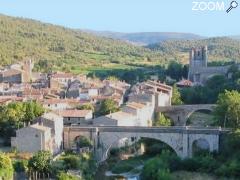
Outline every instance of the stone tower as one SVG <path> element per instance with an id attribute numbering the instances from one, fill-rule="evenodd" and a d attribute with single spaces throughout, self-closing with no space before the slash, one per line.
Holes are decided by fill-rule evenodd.
<path id="1" fill-rule="evenodd" d="M 190 52 L 189 65 L 188 79 L 193 82 L 200 83 L 201 81 L 200 73 L 198 73 L 200 70 L 207 67 L 207 46 L 203 46 L 205 47 L 197 48 L 192 48 Z"/>
<path id="2" fill-rule="evenodd" d="M 32 78 L 32 72 L 34 65 L 34 64 L 31 59 L 27 59 L 29 60 L 24 61 L 22 65 L 22 69 L 24 73 L 23 74 L 23 82 L 30 82 Z"/>

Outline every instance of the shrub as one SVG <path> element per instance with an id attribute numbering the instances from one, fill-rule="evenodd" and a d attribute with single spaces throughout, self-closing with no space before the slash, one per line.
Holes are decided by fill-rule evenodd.
<path id="1" fill-rule="evenodd" d="M 169 169 L 159 169 L 157 173 L 157 179 L 162 180 L 171 180 L 172 179 Z"/>
<path id="2" fill-rule="evenodd" d="M 5 154 L 0 152 L 0 179 L 12 179 L 13 175 L 13 168 L 11 159 L 6 155 Z"/>
<path id="3" fill-rule="evenodd" d="M 196 158 L 191 158 L 193 159 L 185 159 L 182 161 L 182 165 L 184 169 L 184 170 L 191 171 L 197 171 L 199 168 L 199 163 Z"/>
<path id="4" fill-rule="evenodd" d="M 80 179 L 72 175 L 66 174 L 68 173 L 60 172 L 57 177 L 57 180 L 78 180 Z"/>
<path id="5" fill-rule="evenodd" d="M 17 160 L 13 162 L 13 166 L 15 171 L 18 172 L 27 172 L 28 166 L 27 168 L 28 164 L 28 161 L 26 160 Z"/>
<path id="6" fill-rule="evenodd" d="M 116 165 L 112 168 L 112 172 L 117 174 L 132 171 L 130 170 L 134 169 L 134 167 L 130 165 L 124 163 L 122 164 Z"/>
<path id="7" fill-rule="evenodd" d="M 65 156 L 63 159 L 64 162 L 67 169 L 79 169 L 80 167 L 80 158 L 77 157 L 72 155 L 67 155 L 69 156 Z"/>

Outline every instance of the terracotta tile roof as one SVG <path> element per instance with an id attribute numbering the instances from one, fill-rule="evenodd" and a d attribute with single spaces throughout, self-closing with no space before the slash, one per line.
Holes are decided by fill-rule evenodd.
<path id="1" fill-rule="evenodd" d="M 178 86 L 192 86 L 193 84 L 191 81 L 184 79 L 176 83 Z"/>
<path id="2" fill-rule="evenodd" d="M 144 83 L 148 86 L 159 88 L 163 90 L 171 91 L 172 89 L 172 87 L 165 84 L 154 81 L 150 81 L 150 80 Z"/>
<path id="3" fill-rule="evenodd" d="M 12 96 L 0 96 L 0 104 L 4 104 L 9 102 L 18 101 L 23 101 L 23 98 L 22 97 Z"/>
<path id="4" fill-rule="evenodd" d="M 126 105 L 126 106 L 136 109 L 141 109 L 145 107 L 145 105 L 140 103 L 132 102 L 131 102 Z"/>
<path id="5" fill-rule="evenodd" d="M 22 73 L 20 70 L 12 69 L 8 69 L 8 70 L 1 72 L 4 78 L 5 77 L 21 74 Z"/>
<path id="6" fill-rule="evenodd" d="M 56 112 L 58 113 L 58 114 L 63 117 L 84 117 L 90 113 L 92 113 L 92 111 L 90 110 L 61 110 Z"/>
<path id="7" fill-rule="evenodd" d="M 57 78 L 55 79 L 62 78 L 67 78 L 65 79 L 70 78 L 72 78 L 74 76 L 70 73 L 56 73 L 52 75 L 52 78 Z"/>

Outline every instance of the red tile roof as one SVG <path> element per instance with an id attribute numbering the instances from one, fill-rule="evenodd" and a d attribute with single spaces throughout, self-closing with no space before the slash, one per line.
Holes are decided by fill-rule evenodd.
<path id="1" fill-rule="evenodd" d="M 58 113 L 58 114 L 63 117 L 84 117 L 90 113 L 92 113 L 92 111 L 90 110 L 61 110 L 56 112 Z"/>

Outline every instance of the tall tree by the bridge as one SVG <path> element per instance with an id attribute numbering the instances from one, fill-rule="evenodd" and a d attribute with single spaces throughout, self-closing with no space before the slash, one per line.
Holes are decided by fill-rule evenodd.
<path id="1" fill-rule="evenodd" d="M 240 126 L 240 93 L 237 91 L 225 91 L 225 92 L 220 94 L 218 98 L 217 105 L 215 112 L 216 119 L 218 124 L 224 127 L 239 128 Z"/>
<path id="2" fill-rule="evenodd" d="M 171 120 L 168 118 L 163 115 L 165 114 L 163 114 L 159 112 L 159 114 L 158 112 L 155 116 L 155 121 L 153 123 L 154 126 L 171 126 L 172 124 Z"/>
<path id="3" fill-rule="evenodd" d="M 181 96 L 180 92 L 179 92 L 177 87 L 175 83 L 173 87 L 173 92 L 171 102 L 172 100 L 172 105 L 179 105 L 183 104 L 182 99 L 181 101 Z"/>

